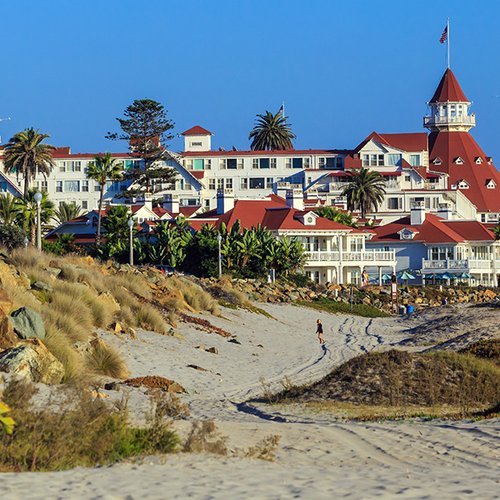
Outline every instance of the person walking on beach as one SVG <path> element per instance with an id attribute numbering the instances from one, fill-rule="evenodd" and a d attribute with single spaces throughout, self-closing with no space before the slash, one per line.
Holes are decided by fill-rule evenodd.
<path id="1" fill-rule="evenodd" d="M 320 345 L 324 345 L 325 343 L 325 342 L 323 334 L 323 328 L 322 323 L 320 319 L 318 319 L 316 323 L 317 323 L 317 329 L 316 331 L 318 339 L 320 343 Z"/>

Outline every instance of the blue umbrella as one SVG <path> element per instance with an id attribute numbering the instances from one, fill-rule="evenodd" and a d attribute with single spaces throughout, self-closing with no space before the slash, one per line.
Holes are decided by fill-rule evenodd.
<path id="1" fill-rule="evenodd" d="M 450 273 L 446 272 L 440 276 L 442 280 L 443 279 L 447 279 L 445 280 L 452 279 L 456 278 L 456 276 Z"/>
<path id="2" fill-rule="evenodd" d="M 463 279 L 471 279 L 472 277 L 469 273 L 465 272 L 463 272 L 457 276 L 458 278 Z"/>
<path id="3" fill-rule="evenodd" d="M 404 271 L 399 275 L 399 279 L 402 280 L 411 280 L 415 279 L 415 276 L 406 271 Z"/>

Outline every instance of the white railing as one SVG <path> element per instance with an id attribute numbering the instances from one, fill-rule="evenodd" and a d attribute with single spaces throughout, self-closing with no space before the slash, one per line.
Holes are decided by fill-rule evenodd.
<path id="1" fill-rule="evenodd" d="M 424 116 L 424 126 L 431 125 L 437 125 L 458 124 L 462 124 L 475 126 L 475 115 L 465 115 L 461 116 Z"/>
<path id="2" fill-rule="evenodd" d="M 471 259 L 467 262 L 469 262 L 469 269 L 492 269 L 493 267 L 493 261 L 491 260 L 481 260 Z"/>
<path id="3" fill-rule="evenodd" d="M 342 262 L 350 263 L 351 262 L 391 262 L 395 261 L 395 251 L 364 251 L 360 252 L 342 252 Z M 340 252 L 336 251 L 333 252 L 320 251 L 316 252 L 308 252 L 308 262 L 340 261 Z"/>
<path id="4" fill-rule="evenodd" d="M 465 270 L 469 269 L 469 265 L 467 260 L 454 260 L 450 259 L 442 260 L 431 260 L 423 259 L 423 269 L 429 269 L 450 270 L 454 269 Z"/>

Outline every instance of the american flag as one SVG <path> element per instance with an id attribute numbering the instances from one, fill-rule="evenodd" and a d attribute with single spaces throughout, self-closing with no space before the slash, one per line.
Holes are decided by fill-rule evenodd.
<path id="1" fill-rule="evenodd" d="M 446 26 L 443 31 L 439 41 L 440 41 L 441 44 L 445 43 L 448 37 L 448 26 Z"/>

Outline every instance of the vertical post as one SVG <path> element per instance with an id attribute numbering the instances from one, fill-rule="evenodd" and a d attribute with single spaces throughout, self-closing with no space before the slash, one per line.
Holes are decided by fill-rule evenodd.
<path id="1" fill-rule="evenodd" d="M 132 218 L 129 218 L 128 222 L 129 232 L 129 262 L 130 266 L 134 266 L 133 251 L 133 230 L 134 222 Z"/>
<path id="2" fill-rule="evenodd" d="M 217 236 L 218 244 L 218 275 L 220 279 L 222 275 L 222 264 L 221 245 L 222 237 L 220 233 L 219 232 Z"/>
<path id="3" fill-rule="evenodd" d="M 448 63 L 447 67 L 450 68 L 450 39 L 451 41 L 450 34 L 450 26 L 449 17 L 447 20 L 447 49 L 448 59 Z"/>
<path id="4" fill-rule="evenodd" d="M 41 250 L 41 202 L 43 197 L 41 193 L 37 191 L 34 196 L 34 197 L 36 204 L 36 242 L 37 248 L 40 252 Z"/>

